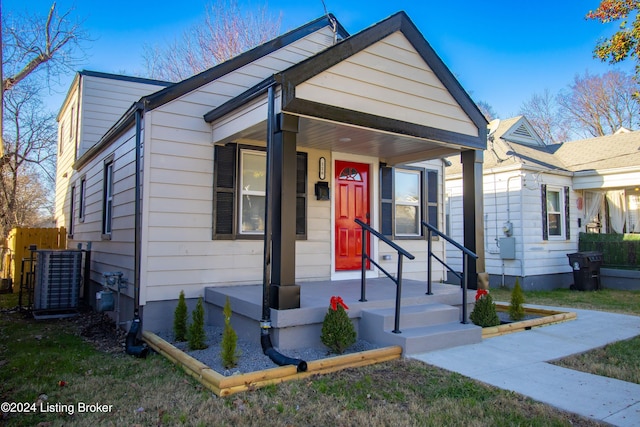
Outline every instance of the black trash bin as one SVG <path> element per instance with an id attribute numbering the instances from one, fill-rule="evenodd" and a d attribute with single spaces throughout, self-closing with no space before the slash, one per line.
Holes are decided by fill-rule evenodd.
<path id="1" fill-rule="evenodd" d="M 598 290 L 601 288 L 600 281 L 600 269 L 603 259 L 603 255 L 601 252 L 593 251 L 587 251 L 583 252 L 568 254 L 569 262 L 573 270 L 574 284 L 571 289 L 586 291 L 593 290 Z"/>

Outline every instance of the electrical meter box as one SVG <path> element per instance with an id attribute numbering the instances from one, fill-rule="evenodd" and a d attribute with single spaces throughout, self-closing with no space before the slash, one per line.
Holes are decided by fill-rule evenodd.
<path id="1" fill-rule="evenodd" d="M 516 257 L 515 237 L 505 237 L 499 239 L 500 251 L 500 259 L 515 259 Z"/>

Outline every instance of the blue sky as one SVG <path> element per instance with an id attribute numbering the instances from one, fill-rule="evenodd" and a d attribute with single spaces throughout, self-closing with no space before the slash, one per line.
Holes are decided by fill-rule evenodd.
<path id="1" fill-rule="evenodd" d="M 329 12 L 333 13 L 349 33 L 353 34 L 401 10 L 405 11 L 474 100 L 488 102 L 502 119 L 516 115 L 521 105 L 535 93 L 542 93 L 546 88 L 555 94 L 571 83 L 575 75 L 588 71 L 593 74 L 603 73 L 614 68 L 592 58 L 592 50 L 597 40 L 614 32 L 617 24 L 605 25 L 583 19 L 585 14 L 598 6 L 598 0 L 568 1 L 559 0 L 517 1 L 495 0 L 490 2 L 474 1 L 430 1 L 325 0 Z M 206 1 L 182 0 L 178 2 L 159 0 L 152 2 L 114 0 L 106 1 L 57 0 L 60 12 L 75 6 L 74 15 L 84 19 L 85 27 L 95 41 L 88 45 L 89 59 L 79 69 L 130 74 L 143 71 L 142 51 L 145 44 L 152 45 L 178 37 L 183 29 L 203 18 Z M 267 7 L 274 16 L 281 14 L 283 31 L 295 28 L 324 14 L 322 0 L 268 0 Z M 46 15 L 52 0 L 4 0 L 2 6 L 3 14 L 19 11 Z M 65 92 L 73 76 L 71 70 L 57 90 L 61 93 Z M 53 95 L 48 104 L 56 110 L 62 99 L 62 95 Z M 263 5 L 262 1 L 237 0 L 242 5 Z M 626 71 L 632 71 L 633 65 L 629 62 L 616 68 Z"/>

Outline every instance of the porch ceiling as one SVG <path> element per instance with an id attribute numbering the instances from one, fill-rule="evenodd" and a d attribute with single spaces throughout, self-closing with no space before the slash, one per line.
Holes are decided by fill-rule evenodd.
<path id="1" fill-rule="evenodd" d="M 297 146 L 307 148 L 378 157 L 382 161 L 392 165 L 444 157 L 460 152 L 464 148 L 458 145 L 398 134 L 305 116 L 299 116 L 299 128 L 297 136 Z M 246 129 L 226 139 L 228 141 L 241 140 L 266 141 L 267 128 L 265 120 Z"/>

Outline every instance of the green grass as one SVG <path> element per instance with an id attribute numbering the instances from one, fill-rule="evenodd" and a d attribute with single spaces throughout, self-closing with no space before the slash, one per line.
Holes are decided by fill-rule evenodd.
<path id="1" fill-rule="evenodd" d="M 413 360 L 399 360 L 276 385 L 223 398 L 218 398 L 163 357 L 154 354 L 145 359 L 137 359 L 122 353 L 102 353 L 81 338 L 80 332 L 85 325 L 75 319 L 34 321 L 17 312 L 10 312 L 0 310 L 0 401 L 36 403 L 46 395 L 45 403 L 75 405 L 80 402 L 112 405 L 112 410 L 106 413 L 53 413 L 11 414 L 1 422 L 9 426 L 33 426 L 42 423 L 53 426 L 120 425 L 254 426 L 275 425 L 332 425 L 353 426 L 400 425 L 537 426 L 602 425 L 573 414 L 569 414 L 519 395 L 482 384 L 462 376 Z M 8 297 L 0 294 L 0 303 L 5 304 Z"/>
<path id="2" fill-rule="evenodd" d="M 576 355 L 554 362 L 554 364 L 568 368 L 629 382 L 640 384 L 640 335 L 629 340 L 616 342 L 599 349 L 593 350 L 584 354 Z"/>
<path id="3" fill-rule="evenodd" d="M 640 315 L 640 291 L 631 291 L 604 289 L 596 291 L 574 291 L 567 289 L 558 289 L 550 291 L 524 291 L 525 304 L 544 305 L 558 307 L 565 307 L 596 310 L 636 315 Z M 495 301 L 509 302 L 511 298 L 511 289 L 501 288 L 491 288 L 490 291 Z"/>
<path id="4" fill-rule="evenodd" d="M 640 384 L 640 335 L 630 340 L 622 341 L 582 354 L 573 356 L 554 362 L 557 365 L 581 371 Z M 529 291 L 524 294 L 526 304 L 544 305 L 548 306 L 587 309 L 634 315 L 640 315 L 640 291 L 631 291 L 604 289 L 596 291 L 573 291 L 566 289 L 557 289 L 552 291 Z M 496 300 L 508 302 L 511 297 L 511 289 L 493 288 L 490 291 Z"/>

